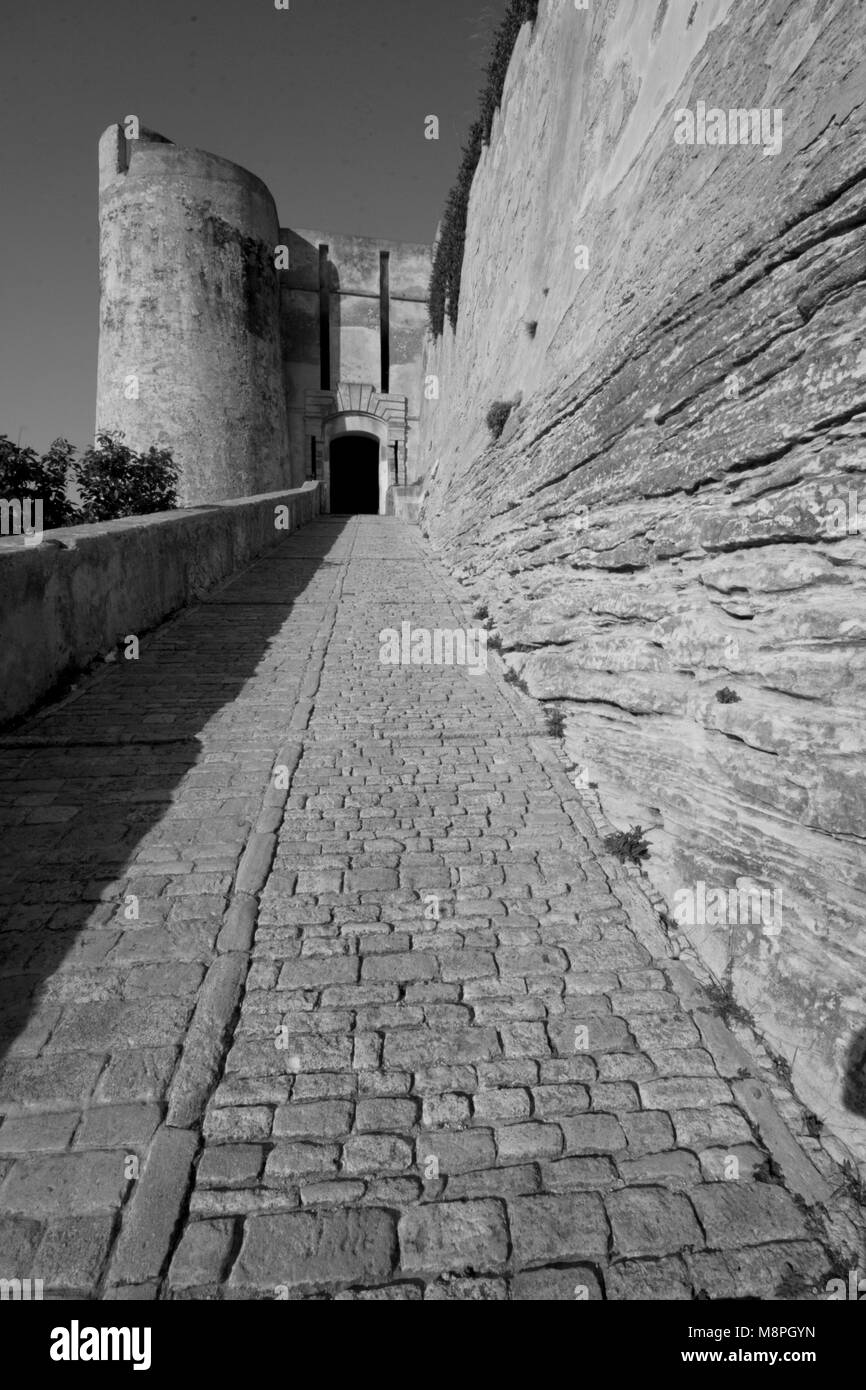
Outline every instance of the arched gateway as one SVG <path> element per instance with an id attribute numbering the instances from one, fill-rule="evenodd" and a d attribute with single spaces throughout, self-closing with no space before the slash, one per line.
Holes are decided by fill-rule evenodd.
<path id="1" fill-rule="evenodd" d="M 364 411 L 344 411 L 324 421 L 323 432 L 324 454 L 324 480 L 329 512 L 343 514 L 386 514 L 388 509 L 388 491 L 392 483 L 389 421 L 382 415 Z"/>
<path id="2" fill-rule="evenodd" d="M 405 490 L 408 429 L 406 397 L 380 393 L 368 384 L 342 383 L 331 392 L 311 392 L 307 395 L 305 428 L 313 440 L 318 466 L 313 474 L 324 483 L 323 510 L 338 513 L 363 512 L 382 515 L 392 514 L 395 509 L 395 493 Z"/>
<path id="3" fill-rule="evenodd" d="M 357 514 L 378 515 L 380 510 L 379 443 L 375 438 L 367 435 L 347 435 L 335 439 L 331 444 L 329 452 L 330 480 L 330 511 L 334 514 Z"/>

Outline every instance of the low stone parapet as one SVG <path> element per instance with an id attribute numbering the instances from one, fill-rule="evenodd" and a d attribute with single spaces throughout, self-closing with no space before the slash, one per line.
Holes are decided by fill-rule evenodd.
<path id="1" fill-rule="evenodd" d="M 38 544 L 31 535 L 0 538 L 0 727 L 23 715 L 65 680 L 114 648 L 129 635 L 141 635 L 209 590 L 320 513 L 320 484 L 311 481 L 299 489 L 92 525 L 46 531 Z"/>

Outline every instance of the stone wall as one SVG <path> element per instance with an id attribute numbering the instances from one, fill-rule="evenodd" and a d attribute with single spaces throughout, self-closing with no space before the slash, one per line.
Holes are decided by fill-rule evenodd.
<path id="1" fill-rule="evenodd" d="M 533 694 L 563 710 L 576 779 L 597 786 L 607 816 L 622 829 L 639 822 L 652 848 L 645 866 L 694 946 L 792 1069 L 797 1090 L 821 1119 L 859 1153 L 866 1153 L 866 790 L 866 582 L 866 496 L 864 311 L 866 307 L 865 7 L 842 0 L 590 0 L 588 9 L 542 0 L 537 25 L 523 28 L 509 71 L 503 104 L 473 185 L 458 330 L 430 346 L 425 370 L 439 378 L 440 398 L 424 406 L 421 443 L 427 495 L 422 519 L 436 545 L 488 609 L 509 661 Z M 780 110 L 782 147 L 676 142 L 679 108 Z M 771 923 L 751 920 L 739 897 L 701 909 L 701 892 L 752 888 L 776 895 Z M 494 400 L 517 402 L 500 441 L 492 441 L 484 416 Z"/>
<path id="2" fill-rule="evenodd" d="M 422 390 L 421 369 L 427 320 L 427 299 L 431 265 L 431 247 L 320 231 L 281 229 L 280 239 L 289 249 L 291 267 L 280 271 L 284 371 L 293 467 L 310 463 L 311 431 L 317 434 L 315 414 L 311 414 L 311 401 L 321 389 L 320 282 L 319 248 L 326 245 L 330 316 L 330 383 L 335 391 L 340 383 L 364 384 L 382 391 L 382 362 L 380 320 L 380 254 L 389 254 L 390 381 L 388 395 L 405 398 L 405 472 L 410 481 L 419 475 L 418 427 Z"/>
<path id="3" fill-rule="evenodd" d="M 145 129 L 136 140 L 126 140 L 121 127 L 112 125 L 100 140 L 100 322 L 96 429 L 121 429 L 132 448 L 169 447 L 182 468 L 178 495 L 184 506 L 257 494 L 292 485 L 280 334 L 280 290 L 274 257 L 280 225 L 272 196 L 259 178 L 240 167 L 202 151 L 181 148 Z"/>
<path id="4" fill-rule="evenodd" d="M 99 146 L 100 318 L 96 430 L 120 430 L 135 450 L 154 446 L 171 449 L 180 466 L 179 499 L 184 506 L 256 494 L 324 475 L 322 416 L 333 413 L 334 401 L 321 390 L 320 276 L 329 293 L 329 386 L 360 383 L 385 395 L 403 419 L 396 437 L 400 481 L 416 481 L 421 471 L 418 428 L 431 247 L 280 227 L 273 198 L 265 184 L 248 170 L 203 151 L 181 147 L 145 128 L 129 140 L 119 124 L 105 130 Z M 389 384 L 382 391 L 381 253 L 388 255 Z M 320 267 L 320 247 L 329 251 Z"/>
<path id="5" fill-rule="evenodd" d="M 129 635 L 140 636 L 256 558 L 283 536 L 312 520 L 319 512 L 319 486 L 311 482 L 297 490 L 222 503 L 208 507 L 46 532 L 42 544 L 27 548 L 22 539 L 0 541 L 0 651 L 3 665 L 0 686 L 0 726 L 22 715 L 62 681 L 113 650 Z"/>

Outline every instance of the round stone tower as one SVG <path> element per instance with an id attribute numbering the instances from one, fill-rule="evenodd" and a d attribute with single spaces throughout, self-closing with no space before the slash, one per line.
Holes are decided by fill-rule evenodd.
<path id="1" fill-rule="evenodd" d="M 242 168 L 204 152 L 182 148 L 143 128 L 137 139 L 127 139 L 120 124 L 105 131 L 99 146 L 100 316 L 96 429 L 121 429 L 132 448 L 171 447 L 181 469 L 180 502 L 189 505 L 274 491 L 290 485 L 287 413 L 280 344 L 278 275 L 273 256 L 280 228 L 273 198 L 263 182 Z"/>

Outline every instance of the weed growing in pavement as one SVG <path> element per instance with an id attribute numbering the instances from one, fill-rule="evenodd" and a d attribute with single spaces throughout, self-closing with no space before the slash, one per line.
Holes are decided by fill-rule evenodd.
<path id="1" fill-rule="evenodd" d="M 724 984 L 713 982 L 705 986 L 705 992 L 711 1004 L 719 1014 L 727 1025 L 734 1021 L 755 1030 L 755 1025 L 752 1016 L 735 1000 L 732 981 L 729 977 Z"/>
<path id="2" fill-rule="evenodd" d="M 561 739 L 565 731 L 565 720 L 562 711 L 557 708 L 546 711 L 547 724 L 548 734 L 555 739 Z"/>
<path id="3" fill-rule="evenodd" d="M 644 837 L 642 827 L 632 827 L 627 831 L 618 831 L 604 838 L 604 847 L 623 863 L 631 862 L 638 865 L 650 855 L 650 846 Z"/>

